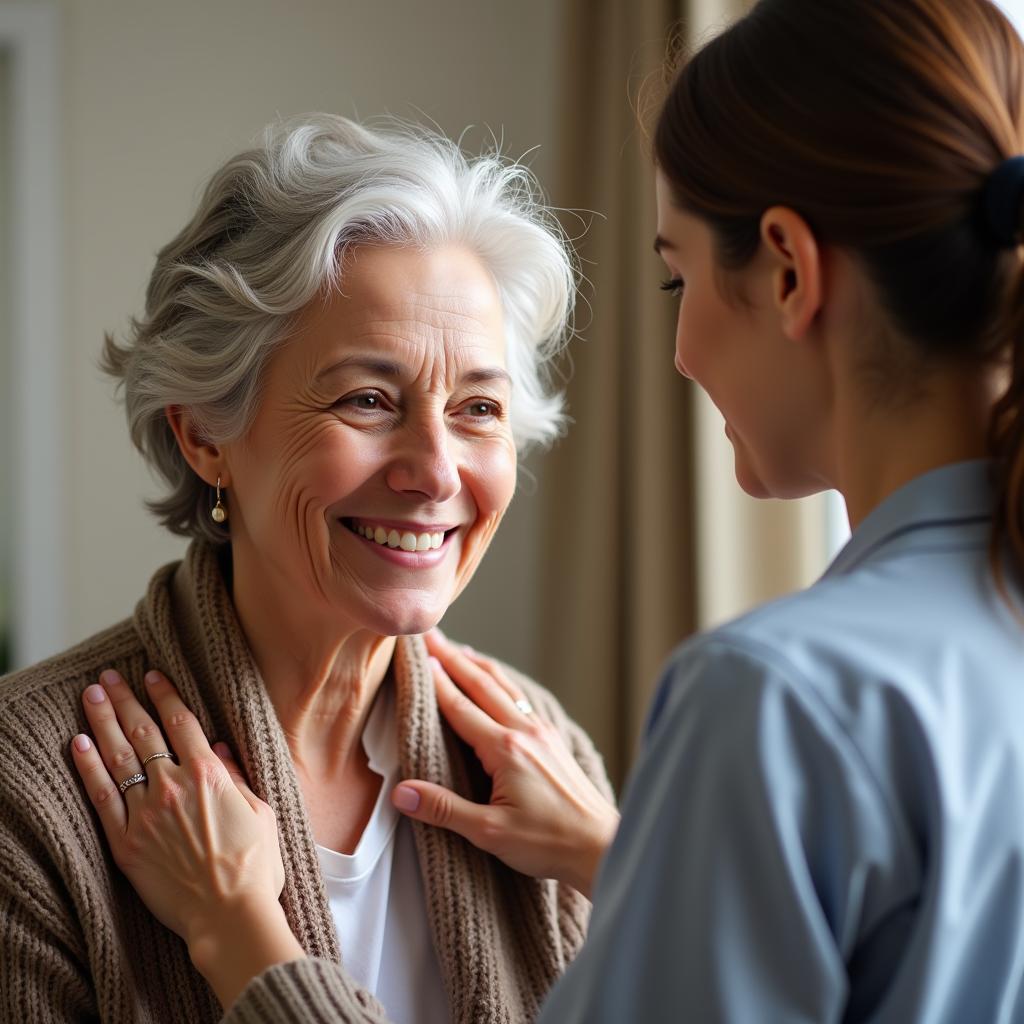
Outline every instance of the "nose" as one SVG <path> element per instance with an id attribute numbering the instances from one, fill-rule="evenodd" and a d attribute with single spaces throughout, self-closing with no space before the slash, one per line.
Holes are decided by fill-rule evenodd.
<path id="1" fill-rule="evenodd" d="M 440 503 L 455 496 L 462 489 L 459 468 L 451 437 L 441 424 L 406 428 L 402 431 L 389 466 L 386 477 L 388 485 L 394 491 L 407 494 L 417 494 L 434 503 Z"/>

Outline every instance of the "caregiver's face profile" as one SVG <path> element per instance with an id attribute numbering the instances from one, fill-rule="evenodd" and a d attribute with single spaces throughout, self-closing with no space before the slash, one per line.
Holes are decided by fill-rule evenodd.
<path id="1" fill-rule="evenodd" d="M 435 625 L 476 569 L 511 498 L 515 486 L 516 454 L 509 418 L 510 386 L 506 370 L 502 305 L 494 281 L 476 256 L 458 247 L 425 251 L 393 246 L 363 246 L 350 251 L 344 262 L 341 287 L 314 300 L 301 314 L 291 337 L 271 358 L 256 419 L 241 440 L 221 446 L 228 488 L 234 557 L 256 557 L 299 600 L 335 622 L 343 615 L 352 627 L 390 636 L 420 633 Z"/>
<path id="2" fill-rule="evenodd" d="M 678 295 L 679 306 L 675 343 L 675 368 L 702 388 L 725 419 L 725 432 L 734 450 L 736 480 L 753 497 L 795 497 L 821 488 L 807 483 L 806 462 L 807 437 L 820 404 L 807 385 L 809 346 L 797 344 L 784 332 L 773 290 L 777 284 L 780 262 L 764 245 L 747 268 L 730 272 L 730 295 L 723 295 L 722 270 L 717 266 L 712 229 L 706 222 L 682 209 L 673 199 L 669 181 L 657 169 L 655 183 L 657 210 L 657 249 L 670 274 L 664 286 Z"/>

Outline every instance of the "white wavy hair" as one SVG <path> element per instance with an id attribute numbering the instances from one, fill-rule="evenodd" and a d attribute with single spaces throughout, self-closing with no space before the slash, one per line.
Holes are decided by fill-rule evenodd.
<path id="1" fill-rule="evenodd" d="M 424 129 L 395 122 L 373 129 L 339 116 L 312 113 L 266 127 L 259 145 L 230 159 L 211 179 L 189 224 L 159 253 L 147 290 L 144 316 L 134 319 L 123 346 L 107 335 L 101 363 L 123 391 L 132 441 L 170 488 L 165 496 L 147 503 L 163 524 L 176 534 L 224 542 L 228 531 L 210 520 L 211 488 L 193 472 L 180 452 L 163 410 L 171 404 L 188 408 L 209 440 L 220 444 L 243 436 L 258 407 L 263 370 L 277 346 L 286 341 L 297 314 L 325 288 L 340 287 L 346 251 L 362 242 L 427 248 L 461 244 L 479 256 L 495 280 L 503 304 L 507 364 L 513 383 L 509 418 L 518 450 L 553 440 L 564 426 L 563 395 L 551 387 L 550 363 L 567 341 L 576 285 L 572 249 L 527 168 L 492 152 L 469 159 L 456 143 Z"/>

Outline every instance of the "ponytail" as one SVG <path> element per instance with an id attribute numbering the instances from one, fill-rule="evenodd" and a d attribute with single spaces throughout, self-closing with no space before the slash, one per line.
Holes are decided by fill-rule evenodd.
<path id="1" fill-rule="evenodd" d="M 1003 569 L 1003 548 L 1007 545 L 1016 566 L 1024 568 L 1024 265 L 1018 264 L 1017 278 L 1004 314 L 1005 332 L 1010 341 L 1008 387 L 993 409 L 989 440 L 997 471 L 995 483 L 997 501 L 991 552 L 991 563 L 1003 597 L 1009 600 Z M 1016 156 L 1005 161 L 991 176 L 984 191 L 982 203 L 987 227 L 996 243 L 1019 254 L 1024 223 L 1022 212 L 1024 197 L 1024 156 Z"/>

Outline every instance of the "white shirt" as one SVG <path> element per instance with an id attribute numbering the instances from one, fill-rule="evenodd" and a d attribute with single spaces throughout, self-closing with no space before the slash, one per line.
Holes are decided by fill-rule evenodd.
<path id="1" fill-rule="evenodd" d="M 411 825 L 391 804 L 390 793 L 399 780 L 399 763 L 393 685 L 385 680 L 371 710 L 361 739 L 372 771 L 382 776 L 381 790 L 368 823 L 354 853 L 348 856 L 317 845 L 320 865 L 338 935 L 344 968 L 357 982 L 376 996 L 396 1024 L 439 1024 L 450 1019 L 449 1005 L 428 923 L 425 898 Z"/>

